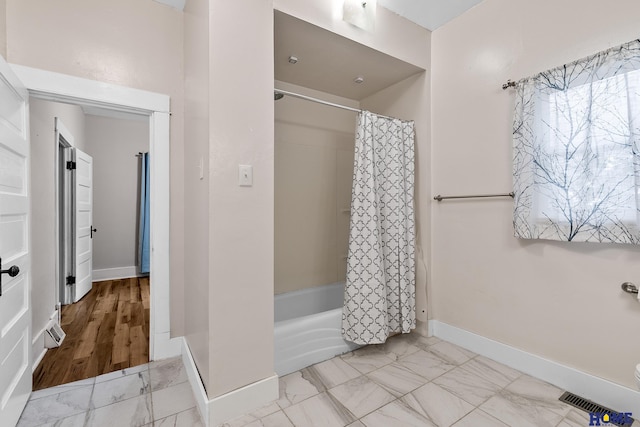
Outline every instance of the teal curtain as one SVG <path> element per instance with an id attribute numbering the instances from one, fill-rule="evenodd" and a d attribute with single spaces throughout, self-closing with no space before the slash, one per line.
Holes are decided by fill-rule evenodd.
<path id="1" fill-rule="evenodd" d="M 147 274 L 150 272 L 150 203 L 149 190 L 150 184 L 149 161 L 149 153 L 143 153 L 141 157 L 140 201 L 139 230 L 139 253 L 140 273 Z"/>

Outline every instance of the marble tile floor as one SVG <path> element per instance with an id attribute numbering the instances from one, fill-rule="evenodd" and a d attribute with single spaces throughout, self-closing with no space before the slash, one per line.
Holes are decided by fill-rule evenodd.
<path id="1" fill-rule="evenodd" d="M 37 426 L 56 427 L 123 427 L 127 426 L 164 427 L 203 427 L 181 358 L 173 358 L 125 369 L 91 378 L 33 392 L 18 423 L 18 427 L 33 427 Z"/>
<path id="2" fill-rule="evenodd" d="M 384 344 L 369 346 L 309 367 L 280 378 L 280 398 L 263 408 L 225 423 L 220 427 L 407 427 L 411 426 L 468 427 L 582 427 L 590 425 L 588 414 L 556 400 L 564 392 L 554 386 L 444 341 L 410 334 L 393 337 Z M 202 425 L 181 359 L 177 358 L 149 364 L 33 393 L 18 426 L 94 427 L 113 426 L 198 427 Z M 636 421 L 632 427 L 640 427 Z"/>
<path id="3" fill-rule="evenodd" d="M 584 427 L 589 425 L 589 415 L 557 400 L 564 390 L 442 340 L 409 334 L 393 337 L 384 344 L 368 346 L 301 370 L 280 378 L 280 399 L 252 413 L 227 422 L 221 427 L 407 427 L 411 426 L 466 427 Z"/>

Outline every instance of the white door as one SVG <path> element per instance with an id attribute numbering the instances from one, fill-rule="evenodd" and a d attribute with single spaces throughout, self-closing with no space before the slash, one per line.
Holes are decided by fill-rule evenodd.
<path id="1" fill-rule="evenodd" d="M 27 91 L 14 75 L 4 60 L 0 55 L 0 256 L 2 263 L 2 270 L 7 270 L 16 265 L 20 272 L 12 278 L 10 274 L 0 274 L 1 282 L 0 311 L 0 427 L 11 427 L 16 424 L 29 397 L 32 388 L 31 365 L 31 336 L 29 242 L 29 188 L 28 96 Z"/>
<path id="2" fill-rule="evenodd" d="M 73 150 L 76 164 L 74 186 L 74 192 L 75 240 L 74 244 L 75 254 L 75 273 L 74 302 L 77 302 L 92 289 L 92 206 L 93 200 L 92 177 L 92 157 L 77 148 Z"/>

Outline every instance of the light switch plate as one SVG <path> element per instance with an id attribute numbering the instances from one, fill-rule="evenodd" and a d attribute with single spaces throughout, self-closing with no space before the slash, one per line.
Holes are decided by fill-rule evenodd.
<path id="1" fill-rule="evenodd" d="M 239 165 L 238 168 L 239 175 L 238 176 L 238 186 L 252 186 L 253 182 L 253 174 L 251 165 Z"/>

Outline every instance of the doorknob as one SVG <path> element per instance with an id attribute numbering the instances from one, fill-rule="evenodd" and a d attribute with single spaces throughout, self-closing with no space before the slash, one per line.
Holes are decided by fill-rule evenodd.
<path id="1" fill-rule="evenodd" d="M 16 265 L 14 265 L 9 268 L 9 269 L 0 271 L 0 274 L 9 274 L 10 277 L 14 277 L 18 275 L 20 270 L 19 271 L 19 267 Z"/>
<path id="2" fill-rule="evenodd" d="M 93 238 L 93 233 L 98 231 L 97 230 L 97 229 L 92 226 L 90 228 L 90 238 Z"/>
<path id="3" fill-rule="evenodd" d="M 3 270 L 0 270 L 0 290 L 0 296 L 2 296 L 2 274 L 7 274 L 11 277 L 14 277 L 18 275 L 20 271 L 19 267 L 16 265 L 12 265 L 9 269 Z M 0 258 L 0 260 L 0 269 L 1 269 L 1 266 L 2 262 Z"/>

